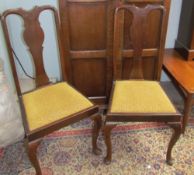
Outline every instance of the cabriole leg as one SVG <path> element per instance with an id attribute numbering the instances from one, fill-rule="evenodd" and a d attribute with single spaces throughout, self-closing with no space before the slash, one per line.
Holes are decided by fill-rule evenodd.
<path id="1" fill-rule="evenodd" d="M 96 116 L 92 118 L 94 122 L 93 126 L 92 137 L 92 141 L 93 153 L 97 155 L 100 155 L 102 152 L 100 148 L 98 148 L 97 143 L 97 138 L 98 140 L 100 130 L 102 126 L 102 118 L 99 114 L 99 116 Z"/>
<path id="2" fill-rule="evenodd" d="M 104 159 L 104 163 L 108 165 L 109 164 L 111 163 L 112 157 L 112 149 L 111 136 L 111 132 L 114 127 L 116 127 L 116 125 L 106 125 L 106 123 L 103 129 L 104 134 L 105 142 L 107 149 L 107 154 L 105 158 Z"/>
<path id="3" fill-rule="evenodd" d="M 36 175 L 42 175 L 40 166 L 37 156 L 37 149 L 40 144 L 41 140 L 37 140 L 29 142 L 27 139 L 25 142 L 25 144 L 29 158 L 30 161 L 34 167 L 36 172 Z"/>
<path id="4" fill-rule="evenodd" d="M 171 155 L 172 149 L 175 144 L 179 138 L 181 134 L 181 124 L 177 123 L 175 124 L 171 124 L 169 125 L 173 128 L 174 132 L 169 143 L 166 157 L 166 161 L 168 165 L 173 165 L 173 160 Z"/>

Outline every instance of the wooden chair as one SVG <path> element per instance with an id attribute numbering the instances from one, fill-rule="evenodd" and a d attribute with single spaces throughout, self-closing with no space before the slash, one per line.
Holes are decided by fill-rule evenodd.
<path id="1" fill-rule="evenodd" d="M 174 130 L 174 133 L 170 141 L 167 152 L 166 160 L 169 165 L 172 165 L 171 150 L 181 134 L 181 114 L 178 112 L 169 99 L 162 88 L 156 77 L 151 80 L 145 80 L 143 72 L 143 58 L 148 57 L 152 55 L 156 55 L 155 66 L 155 73 L 158 74 L 159 68 L 159 64 L 161 63 L 163 52 L 165 37 L 165 7 L 161 5 L 148 5 L 144 7 L 138 7 L 134 5 L 120 5 L 115 11 L 113 52 L 114 76 L 114 81 L 105 122 L 104 131 L 105 141 L 107 148 L 107 154 L 105 158 L 105 163 L 108 164 L 111 162 L 112 154 L 112 148 L 110 136 L 111 134 L 111 130 L 117 125 L 109 124 L 107 122 L 165 122 L 170 124 Z M 130 37 L 133 50 L 133 55 L 129 77 L 130 80 L 122 80 L 123 56 L 126 52 L 126 50 L 122 49 L 123 35 L 123 18 L 126 13 L 132 15 L 132 20 L 130 28 Z M 146 34 L 147 24 L 147 16 L 154 11 L 158 11 L 161 15 L 161 30 L 159 36 L 158 48 L 144 48 L 144 39 Z"/>
<path id="2" fill-rule="evenodd" d="M 55 19 L 58 43 L 60 54 L 60 58 L 62 74 L 62 79 L 65 79 L 64 61 L 64 57 L 61 51 L 61 47 L 60 34 L 61 30 L 58 15 L 56 9 L 50 6 L 44 6 L 40 7 L 36 7 L 30 11 L 26 11 L 22 9 L 17 9 L 9 10 L 4 12 L 2 18 L 2 22 L 9 54 L 10 60 L 11 65 L 14 77 L 16 88 L 20 103 L 25 131 L 25 144 L 28 154 L 30 160 L 36 171 L 36 174 L 41 175 L 41 169 L 36 154 L 38 146 L 42 138 L 43 137 L 48 134 L 63 127 L 76 122 L 87 117 L 98 114 L 98 106 L 95 105 L 85 97 L 66 82 L 62 81 L 55 84 L 50 83 L 47 75 L 44 68 L 43 59 L 43 49 L 44 33 L 41 27 L 38 19 L 41 13 L 46 10 L 49 10 L 53 12 Z M 35 76 L 36 89 L 32 91 L 26 93 L 22 93 L 20 89 L 19 82 L 14 61 L 14 58 L 12 54 L 12 48 L 6 20 L 8 16 L 13 14 L 18 15 L 22 17 L 24 21 L 24 27 L 23 38 L 31 54 L 34 63 L 36 78 Z"/>

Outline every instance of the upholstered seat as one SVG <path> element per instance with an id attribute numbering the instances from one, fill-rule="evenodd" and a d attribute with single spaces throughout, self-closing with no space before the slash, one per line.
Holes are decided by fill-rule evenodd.
<path id="1" fill-rule="evenodd" d="M 93 105 L 90 101 L 77 91 L 71 87 L 71 86 L 64 82 L 53 85 L 48 86 L 23 95 L 23 101 L 26 112 L 27 121 L 28 121 L 29 128 L 31 131 L 61 119 L 69 116 L 76 113 L 93 106 Z"/>
<path id="2" fill-rule="evenodd" d="M 167 96 L 158 82 L 154 81 L 140 81 L 142 80 L 136 81 L 131 80 L 133 81 L 128 80 L 130 81 L 116 81 L 115 83 L 112 101 L 112 103 L 110 107 L 110 112 L 113 113 L 176 113 L 176 110 Z"/>

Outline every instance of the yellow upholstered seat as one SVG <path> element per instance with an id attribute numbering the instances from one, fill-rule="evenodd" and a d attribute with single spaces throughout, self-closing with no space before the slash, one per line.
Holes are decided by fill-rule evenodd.
<path id="1" fill-rule="evenodd" d="M 86 98 L 70 86 L 67 83 L 63 82 L 64 83 L 60 83 L 48 86 L 23 95 L 23 100 L 28 122 L 29 128 L 31 131 L 35 129 L 39 128 L 48 124 L 56 121 L 68 116 L 76 113 L 93 106 L 93 104 Z"/>
<path id="2" fill-rule="evenodd" d="M 116 81 L 112 99 L 112 103 L 110 108 L 110 112 L 113 113 L 176 113 L 176 110 L 167 96 L 158 82 L 154 81 L 137 81 L 133 80 L 135 81 Z"/>

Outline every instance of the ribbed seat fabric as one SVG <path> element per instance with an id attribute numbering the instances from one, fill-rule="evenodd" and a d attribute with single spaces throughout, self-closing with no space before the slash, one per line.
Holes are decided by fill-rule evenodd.
<path id="1" fill-rule="evenodd" d="M 30 131 L 41 127 L 61 119 L 68 116 L 76 113 L 93 106 L 93 104 L 86 98 L 70 86 L 67 83 L 63 82 L 64 83 L 60 83 L 48 86 L 23 95 L 23 100 L 26 113 L 27 117 L 27 119 Z"/>
<path id="2" fill-rule="evenodd" d="M 113 113 L 176 113 L 176 110 L 167 96 L 158 82 L 154 81 L 135 80 L 131 80 L 129 81 L 116 81 L 115 84 L 114 92 L 113 93 L 112 104 L 110 108 L 110 112 Z"/>

